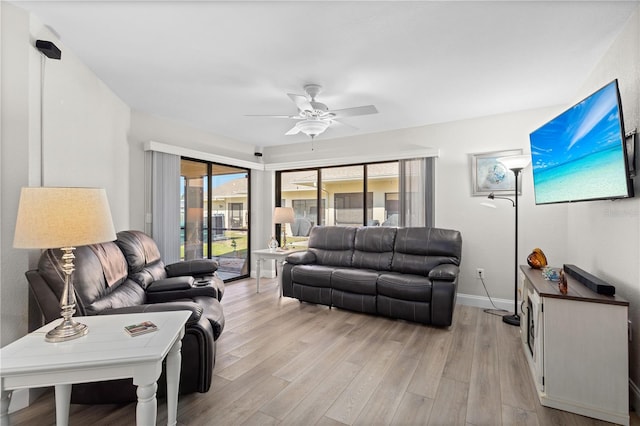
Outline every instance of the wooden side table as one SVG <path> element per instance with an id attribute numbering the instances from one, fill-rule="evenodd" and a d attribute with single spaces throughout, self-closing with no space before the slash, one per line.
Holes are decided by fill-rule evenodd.
<path id="1" fill-rule="evenodd" d="M 288 255 L 301 249 L 292 249 L 286 250 L 278 249 L 274 250 L 268 249 L 253 250 L 252 253 L 255 257 L 256 261 L 256 292 L 259 293 L 261 269 L 261 265 L 264 260 L 268 260 L 271 259 L 276 261 L 276 268 L 277 280 L 280 291 L 280 295 L 282 295 L 282 266 L 284 261 Z"/>
<path id="2" fill-rule="evenodd" d="M 157 416 L 156 383 L 162 371 L 162 362 L 166 358 L 168 425 L 175 425 L 177 420 L 177 407 L 181 357 L 181 340 L 185 332 L 185 324 L 191 313 L 187 311 L 162 312 L 80 317 L 75 318 L 89 327 L 89 334 L 80 338 L 58 343 L 49 343 L 44 340 L 45 334 L 59 323 L 60 318 L 0 349 L 0 389 L 1 393 L 0 422 L 3 426 L 8 424 L 7 412 L 11 393 L 14 389 L 55 386 L 56 414 L 56 424 L 60 426 L 67 425 L 72 384 L 132 377 L 137 389 L 136 425 L 155 425 Z M 151 320 L 158 327 L 157 331 L 133 337 L 127 334 L 124 326 Z"/>

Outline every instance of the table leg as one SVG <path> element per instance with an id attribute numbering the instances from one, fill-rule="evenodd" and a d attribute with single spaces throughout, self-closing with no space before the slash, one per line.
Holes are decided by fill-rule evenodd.
<path id="1" fill-rule="evenodd" d="M 69 414 L 70 400 L 72 385 L 70 384 L 66 384 L 62 385 L 55 385 L 56 416 L 56 426 L 64 426 L 68 425 Z"/>
<path id="2" fill-rule="evenodd" d="M 259 293 L 260 281 L 261 272 L 261 268 L 262 258 L 258 256 L 256 260 L 256 292 Z"/>
<path id="3" fill-rule="evenodd" d="M 136 426 L 152 426 L 156 424 L 157 404 L 156 396 L 157 384 L 155 381 L 150 384 L 138 385 L 137 389 L 137 393 L 136 422 Z"/>
<path id="4" fill-rule="evenodd" d="M 283 261 L 284 260 L 276 259 L 276 268 L 277 280 L 277 284 L 279 288 L 279 297 L 282 297 L 283 293 L 282 281 Z"/>
<path id="5" fill-rule="evenodd" d="M 2 390 L 0 396 L 0 426 L 6 426 L 9 424 L 8 419 L 8 410 L 11 398 L 12 391 Z"/>
<path id="6" fill-rule="evenodd" d="M 177 410 L 178 400 L 179 380 L 181 364 L 181 350 L 182 342 L 179 338 L 174 344 L 167 355 L 166 362 L 167 392 L 167 402 L 168 418 L 167 422 L 168 426 L 174 426 L 177 422 Z"/>

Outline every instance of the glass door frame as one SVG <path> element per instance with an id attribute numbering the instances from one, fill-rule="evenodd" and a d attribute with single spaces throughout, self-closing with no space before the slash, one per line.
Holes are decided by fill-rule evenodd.
<path id="1" fill-rule="evenodd" d="M 247 196 L 246 211 L 247 219 L 246 223 L 247 241 L 246 261 L 247 269 L 247 273 L 223 280 L 229 282 L 249 278 L 250 275 L 251 255 L 251 169 L 233 165 L 219 163 L 185 156 L 181 156 L 180 160 L 195 162 L 204 164 L 207 168 L 207 189 L 206 193 L 207 199 L 206 205 L 207 223 L 207 237 L 203 244 L 207 244 L 207 255 L 202 258 L 213 259 L 212 251 L 214 231 L 213 233 L 213 183 L 214 177 L 213 172 L 215 166 L 228 167 L 238 169 L 238 173 L 246 173 L 247 187 Z M 233 229 L 229 226 L 225 226 L 225 229 Z M 185 243 L 184 239 L 181 244 Z"/>

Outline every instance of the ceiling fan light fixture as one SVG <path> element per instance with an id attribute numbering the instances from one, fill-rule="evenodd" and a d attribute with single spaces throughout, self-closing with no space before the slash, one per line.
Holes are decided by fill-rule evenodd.
<path id="1" fill-rule="evenodd" d="M 318 120 L 308 119 L 297 122 L 296 126 L 301 132 L 313 138 L 314 137 L 324 132 L 330 125 L 330 121 Z"/>

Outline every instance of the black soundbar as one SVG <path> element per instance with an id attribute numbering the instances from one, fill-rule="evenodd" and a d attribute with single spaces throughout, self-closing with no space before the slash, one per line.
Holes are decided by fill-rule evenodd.
<path id="1" fill-rule="evenodd" d="M 615 287 L 607 283 L 574 265 L 566 264 L 563 267 L 565 273 L 569 275 L 595 292 L 601 294 L 611 296 L 615 295 Z"/>

